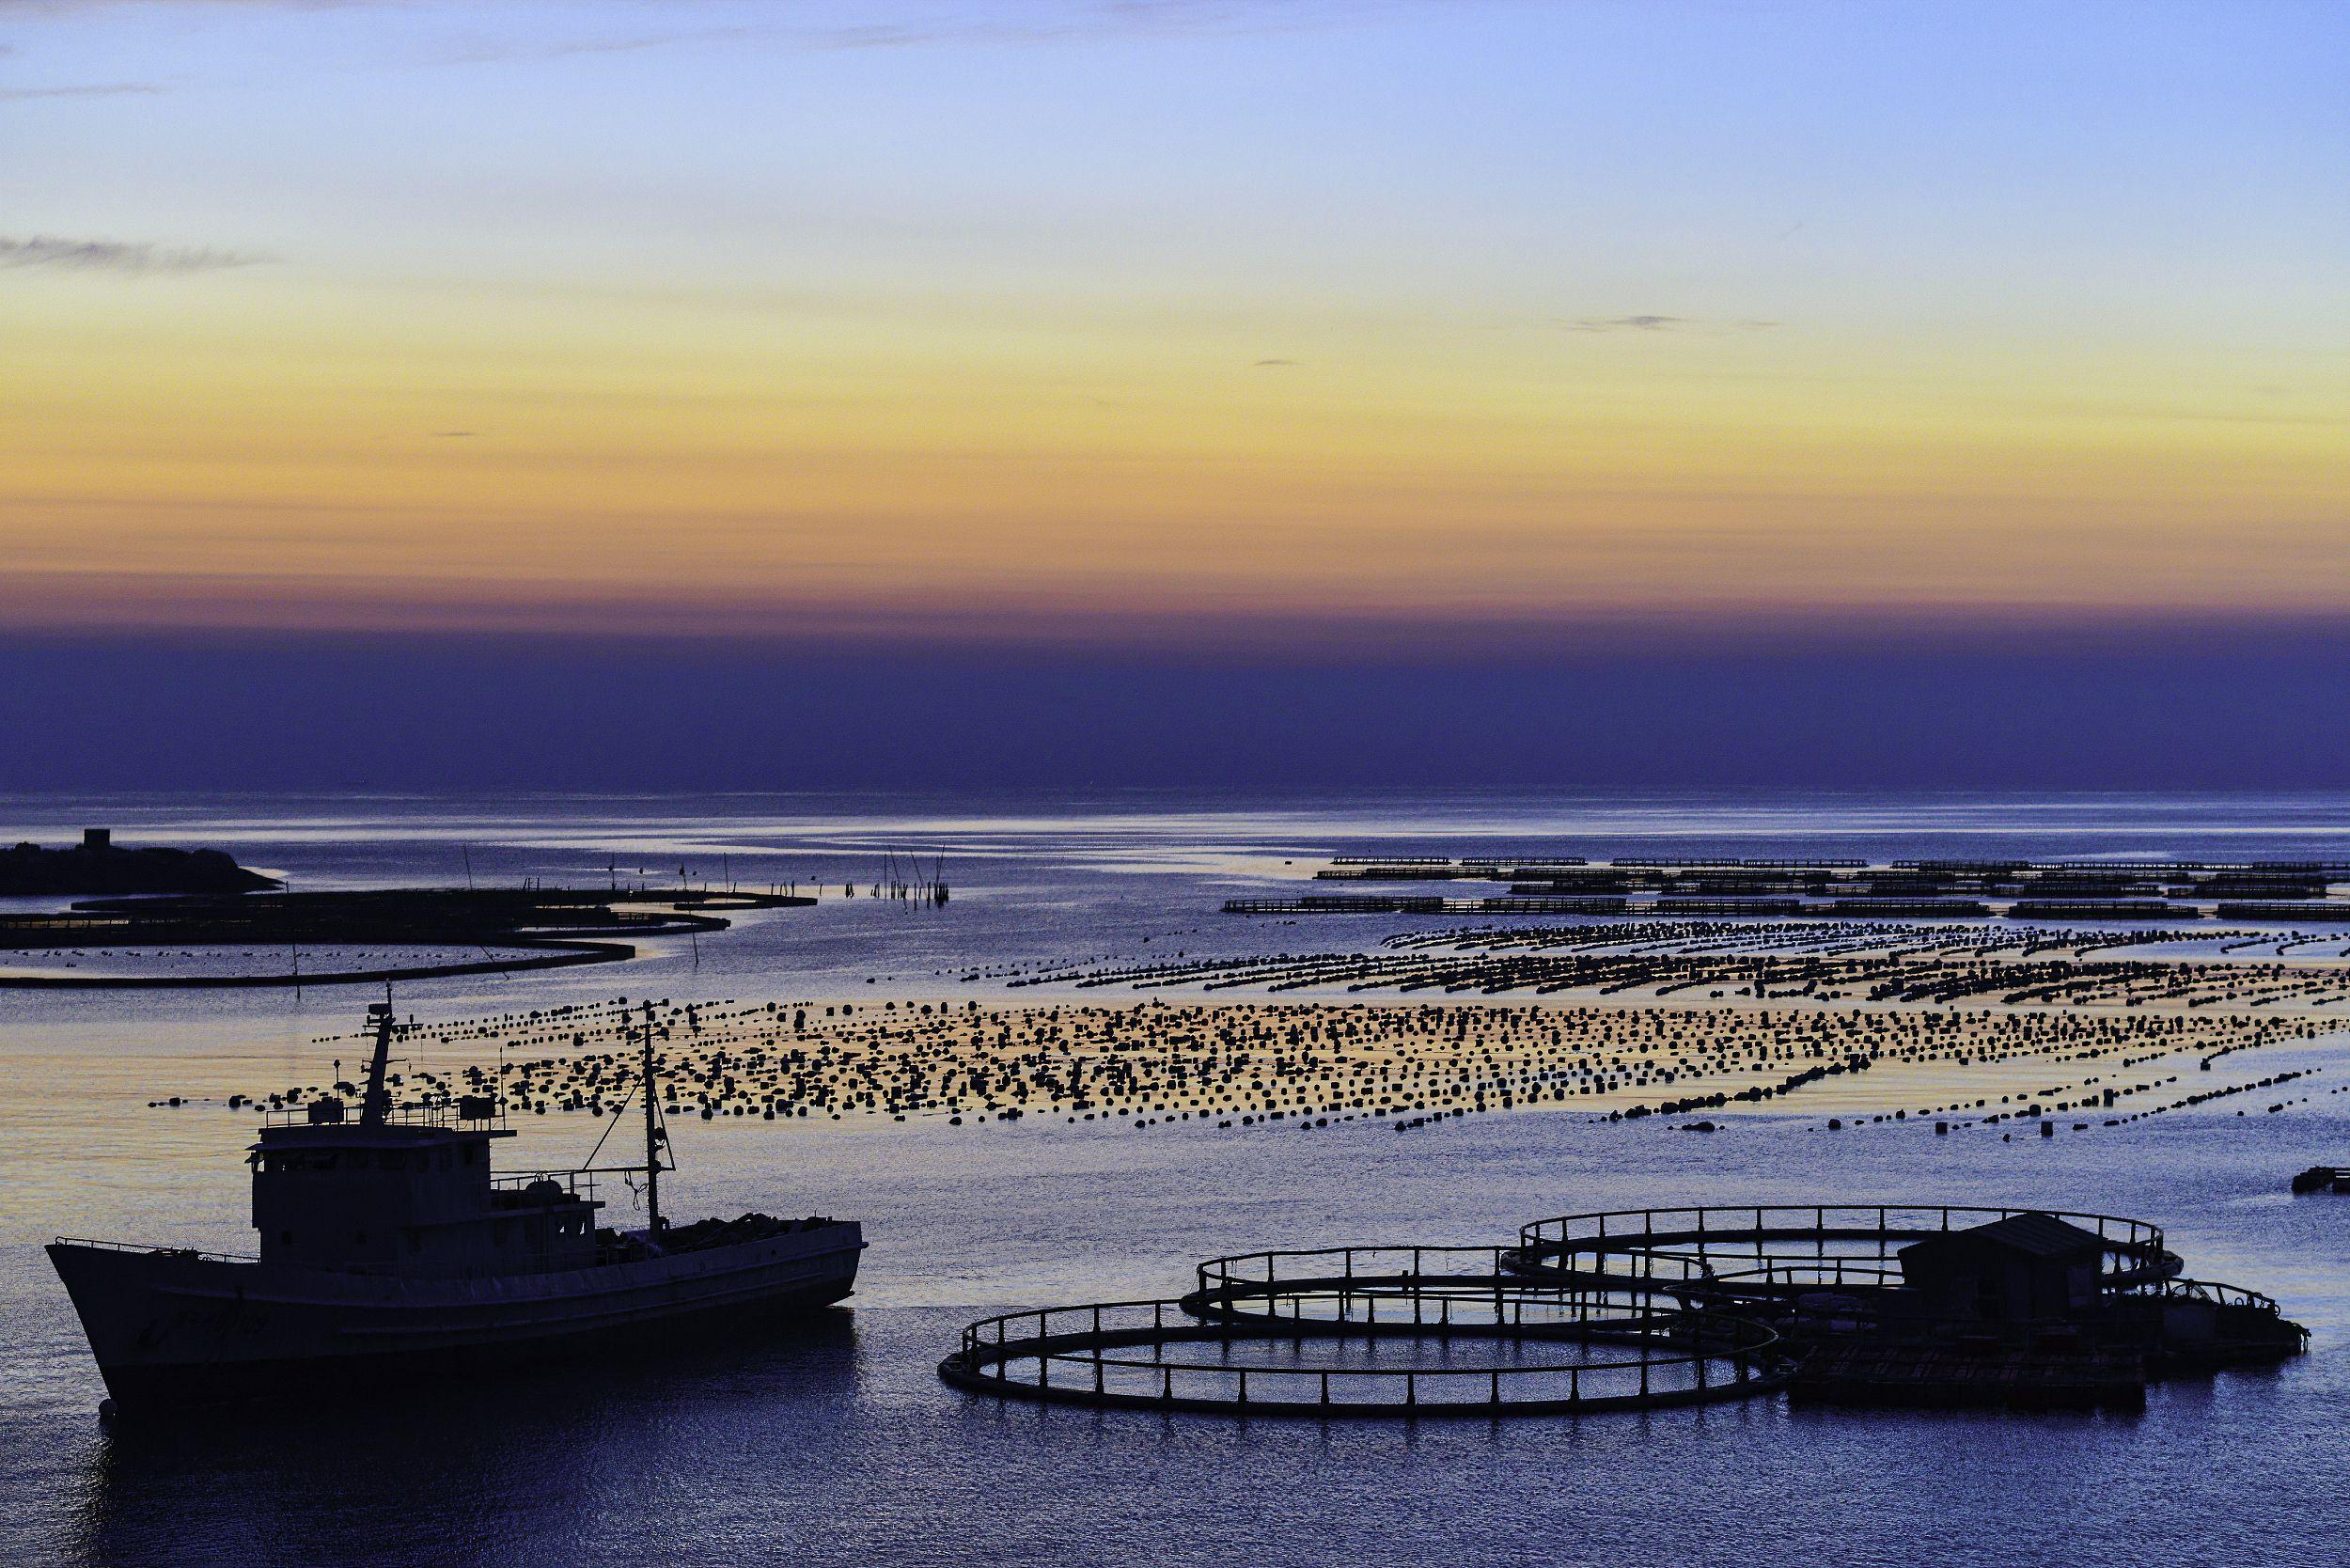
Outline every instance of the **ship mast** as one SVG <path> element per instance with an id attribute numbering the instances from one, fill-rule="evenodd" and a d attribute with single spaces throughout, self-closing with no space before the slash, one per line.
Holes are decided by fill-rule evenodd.
<path id="1" fill-rule="evenodd" d="M 382 1126 L 387 1120 L 390 1099 L 386 1086 L 388 1052 L 393 1027 L 393 1006 L 388 1000 L 384 1002 L 368 1004 L 368 1014 L 376 1026 L 376 1033 L 360 1118 L 362 1126 Z"/>
<path id="2" fill-rule="evenodd" d="M 641 1077 L 645 1126 L 648 1224 L 648 1239 L 657 1241 L 661 1224 L 658 1203 L 658 1177 L 661 1162 L 661 1136 L 657 1108 L 657 1093 L 654 1077 L 653 1035 L 653 1005 L 649 998 L 644 1004 L 644 1022 L 642 1041 Z"/>

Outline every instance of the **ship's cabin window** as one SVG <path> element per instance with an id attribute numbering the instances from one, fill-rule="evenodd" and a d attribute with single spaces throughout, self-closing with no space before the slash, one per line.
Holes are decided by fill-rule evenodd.
<path id="1" fill-rule="evenodd" d="M 290 1230 L 285 1230 L 280 1232 L 280 1244 L 287 1247 L 291 1247 L 294 1242 L 294 1232 Z"/>
<path id="2" fill-rule="evenodd" d="M 398 1152 L 384 1152 L 378 1155 L 378 1168 L 384 1170 L 396 1172 L 403 1169 L 407 1163 L 403 1155 Z"/>

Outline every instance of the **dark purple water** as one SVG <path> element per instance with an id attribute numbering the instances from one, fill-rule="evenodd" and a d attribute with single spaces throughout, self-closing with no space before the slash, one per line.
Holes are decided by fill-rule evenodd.
<path id="1" fill-rule="evenodd" d="M 2339 1564 L 2350 1526 L 2341 1478 L 2350 1458 L 2350 1200 L 2286 1196 L 2292 1171 L 2350 1159 L 2350 1096 L 2323 1095 L 2272 1116 L 2250 1095 L 2120 1129 L 2007 1142 L 1894 1125 L 1825 1134 L 1810 1115 L 1743 1118 L 1703 1141 L 1556 1112 L 1480 1116 L 1402 1138 L 1375 1124 L 1236 1136 L 1203 1127 L 685 1124 L 674 1201 L 698 1213 L 755 1207 L 857 1215 L 873 1242 L 854 1308 L 787 1341 L 700 1345 L 384 1408 L 322 1384 L 302 1408 L 262 1419 L 97 1423 L 98 1378 L 38 1244 L 59 1232 L 238 1247 L 243 1241 L 245 1119 L 221 1109 L 148 1110 L 157 1091 L 317 1078 L 311 1037 L 349 1026 L 356 991 L 0 999 L 0 1560 L 88 1563 L 1356 1563 L 1382 1557 L 1461 1562 Z M 2085 1207 L 2159 1221 L 2197 1273 L 2269 1291 L 2316 1333 L 2312 1354 L 2276 1371 L 2165 1386 L 2139 1415 L 1878 1415 L 1792 1410 L 1777 1400 L 1641 1417 L 1341 1427 L 1035 1409 L 954 1394 L 932 1371 L 964 1320 L 1009 1307 L 1179 1292 L 1194 1260 L 1225 1251 L 1338 1242 L 1497 1241 L 1543 1214 L 1643 1204 L 1877 1199 Z M 957 902 L 937 915 L 859 902 L 775 917 L 620 968 L 403 988 L 401 1010 L 453 1014 L 620 993 L 721 998 L 971 995 L 955 978 L 976 964 L 1364 940 L 1399 923 L 1271 930 L 1210 915 L 1217 899 L 1298 872 L 1282 860 L 1366 846 L 1572 853 L 2350 855 L 2350 801 L 1623 800 L 1327 803 L 1278 811 L 1167 800 L 962 809 L 739 800 L 681 802 L 0 802 L 0 836 L 47 838 L 103 819 L 126 837 L 224 843 L 309 886 L 417 879 L 600 875 L 609 859 L 757 882 L 872 877 L 882 843 L 944 847 Z M 552 1118 L 508 1162 L 564 1159 L 589 1130 Z M 2350 1079 L 2350 1048 L 2311 1050 L 2321 1085 Z"/>

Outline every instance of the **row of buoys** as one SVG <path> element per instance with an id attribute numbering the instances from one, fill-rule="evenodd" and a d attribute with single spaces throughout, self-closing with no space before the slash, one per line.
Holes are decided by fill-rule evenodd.
<path id="1" fill-rule="evenodd" d="M 1662 951 L 1721 950 L 1754 952 L 1783 950 L 1821 953 L 1880 949 L 1890 953 L 1944 956 L 1965 953 L 1992 956 L 2012 949 L 2025 958 L 2045 950 L 2079 954 L 2144 943 L 2148 933 L 2138 930 L 2073 929 L 2025 931 L 1996 924 L 1935 924 L 1857 919 L 1747 920 L 1653 918 L 1570 925 L 1471 927 L 1402 933 L 1386 939 L 1389 948 L 1440 947 L 1524 948 L 1547 950 L 1633 946 Z M 2198 934 L 2197 940 L 2215 942 L 2256 933 L 2216 931 Z"/>
<path id="2" fill-rule="evenodd" d="M 655 1009 L 665 1102 L 674 1114 L 801 1120 L 810 1115 L 1015 1119 L 1027 1111 L 1155 1125 L 1242 1118 L 1401 1117 L 1462 1110 L 1580 1105 L 1622 1117 L 1673 1116 L 1765 1101 L 1884 1064 L 1935 1068 L 1946 1081 L 1959 1072 L 2035 1073 L 2043 1099 L 2066 1110 L 2097 1093 L 2102 1080 L 2186 1054 L 2205 1058 L 2325 1031 L 2324 1021 L 2226 1012 L 2108 1012 L 1767 1005 L 1735 1009 L 1449 1003 L 1368 1006 L 1319 1003 L 1067 1005 L 1018 1008 L 891 1000 L 881 1003 L 659 1003 Z M 407 1065 L 395 1087 L 428 1099 L 492 1092 L 517 1113 L 604 1115 L 631 1102 L 638 1070 L 634 1014 L 616 1002 L 400 1027 L 404 1055 L 429 1042 L 473 1058 L 443 1071 L 422 1060 Z M 2006 1115 L 2017 1101 L 1986 1093 L 1966 1102 L 1904 1107 L 1897 1115 Z M 269 1095 L 272 1105 L 298 1104 L 306 1089 Z"/>
<path id="3" fill-rule="evenodd" d="M 1525 943 L 1491 944 L 1465 937 L 1453 945 L 1224 957 L 1042 971 L 1010 982 L 1015 986 L 1063 984 L 1077 988 L 1247 990 L 1531 995 L 1708 992 L 1709 998 L 1808 999 L 1823 1002 L 1924 1002 L 1942 1005 L 1990 999 L 2009 1006 L 2134 1007 L 2175 1003 L 2192 1008 L 2350 1005 L 2350 970 L 2304 963 L 1926 956 L 1905 951 L 1841 950 L 1831 953 L 1661 950 L 1588 951 L 1560 941 L 1566 951 L 1525 951 Z"/>
<path id="4" fill-rule="evenodd" d="M 2119 897 L 2145 893 L 2177 897 L 2325 899 L 2334 882 L 2350 880 L 2350 862 L 2276 862 L 2221 865 L 2199 862 L 1900 861 L 1885 867 L 1856 858 L 1623 857 L 1593 863 L 1580 857 L 1384 857 L 1335 856 L 1315 880 L 1405 882 L 1453 880 L 1509 882 L 1531 888 L 1622 890 L 1629 888 L 1687 890 L 1736 895 L 1792 891 L 1821 895 L 1846 893 L 2025 895 L 2044 891 L 2064 896 Z"/>

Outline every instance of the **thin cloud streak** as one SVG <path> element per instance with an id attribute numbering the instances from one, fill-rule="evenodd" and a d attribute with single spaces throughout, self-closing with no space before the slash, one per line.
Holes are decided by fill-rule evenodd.
<path id="1" fill-rule="evenodd" d="M 1781 324 L 1776 321 L 1754 319 L 1712 320 L 1663 314 L 1643 313 L 1606 318 L 1583 318 L 1559 322 L 1561 330 L 1586 334 L 1626 333 L 1663 334 L 1667 333 L 1715 334 L 1767 330 Z"/>
<path id="2" fill-rule="evenodd" d="M 958 0 L 896 6 L 897 15 L 829 24 L 770 20 L 752 8 L 756 20 L 692 23 L 692 15 L 729 9 L 725 0 L 663 0 L 641 8 L 671 24 L 635 33 L 474 45 L 441 55 L 437 64 L 472 64 L 630 53 L 692 44 L 755 41 L 795 53 L 830 53 L 960 44 L 1004 45 L 1051 44 L 1099 38 L 1240 35 L 1311 30 L 1427 6 L 1432 0 L 1052 0 L 1026 8 L 1028 18 L 1003 16 L 1003 4 Z M 440 6 L 408 0 L 0 0 L 0 16 L 32 13 L 51 16 L 149 7 L 326 11 L 396 8 L 472 13 L 471 5 Z"/>
<path id="3" fill-rule="evenodd" d="M 0 102 L 105 98 L 158 95 L 165 90 L 160 84 L 141 82 L 125 82 L 35 87 L 0 87 Z"/>
<path id="4" fill-rule="evenodd" d="M 478 45 L 442 55 L 442 64 L 488 64 L 518 59 L 548 60 L 714 43 L 754 43 L 795 54 L 849 53 L 959 45 L 1012 47 L 1081 42 L 1099 39 L 1237 36 L 1316 30 L 1426 5 L 1430 0 L 1082 0 L 1035 8 L 1043 13 L 1026 21 L 1002 19 L 983 5 L 949 4 L 919 8 L 904 20 L 870 20 L 825 25 L 760 21 L 670 27 L 612 37 Z M 300 5 L 304 0 L 260 0 L 264 3 Z M 331 0 L 338 4 L 368 4 L 372 0 Z"/>
<path id="5" fill-rule="evenodd" d="M 184 274 L 236 268 L 259 263 L 267 258 L 209 248 L 170 247 L 152 243 L 70 239 L 39 235 L 22 239 L 0 236 L 0 268 L 18 269 L 43 267 L 130 276 Z"/>

